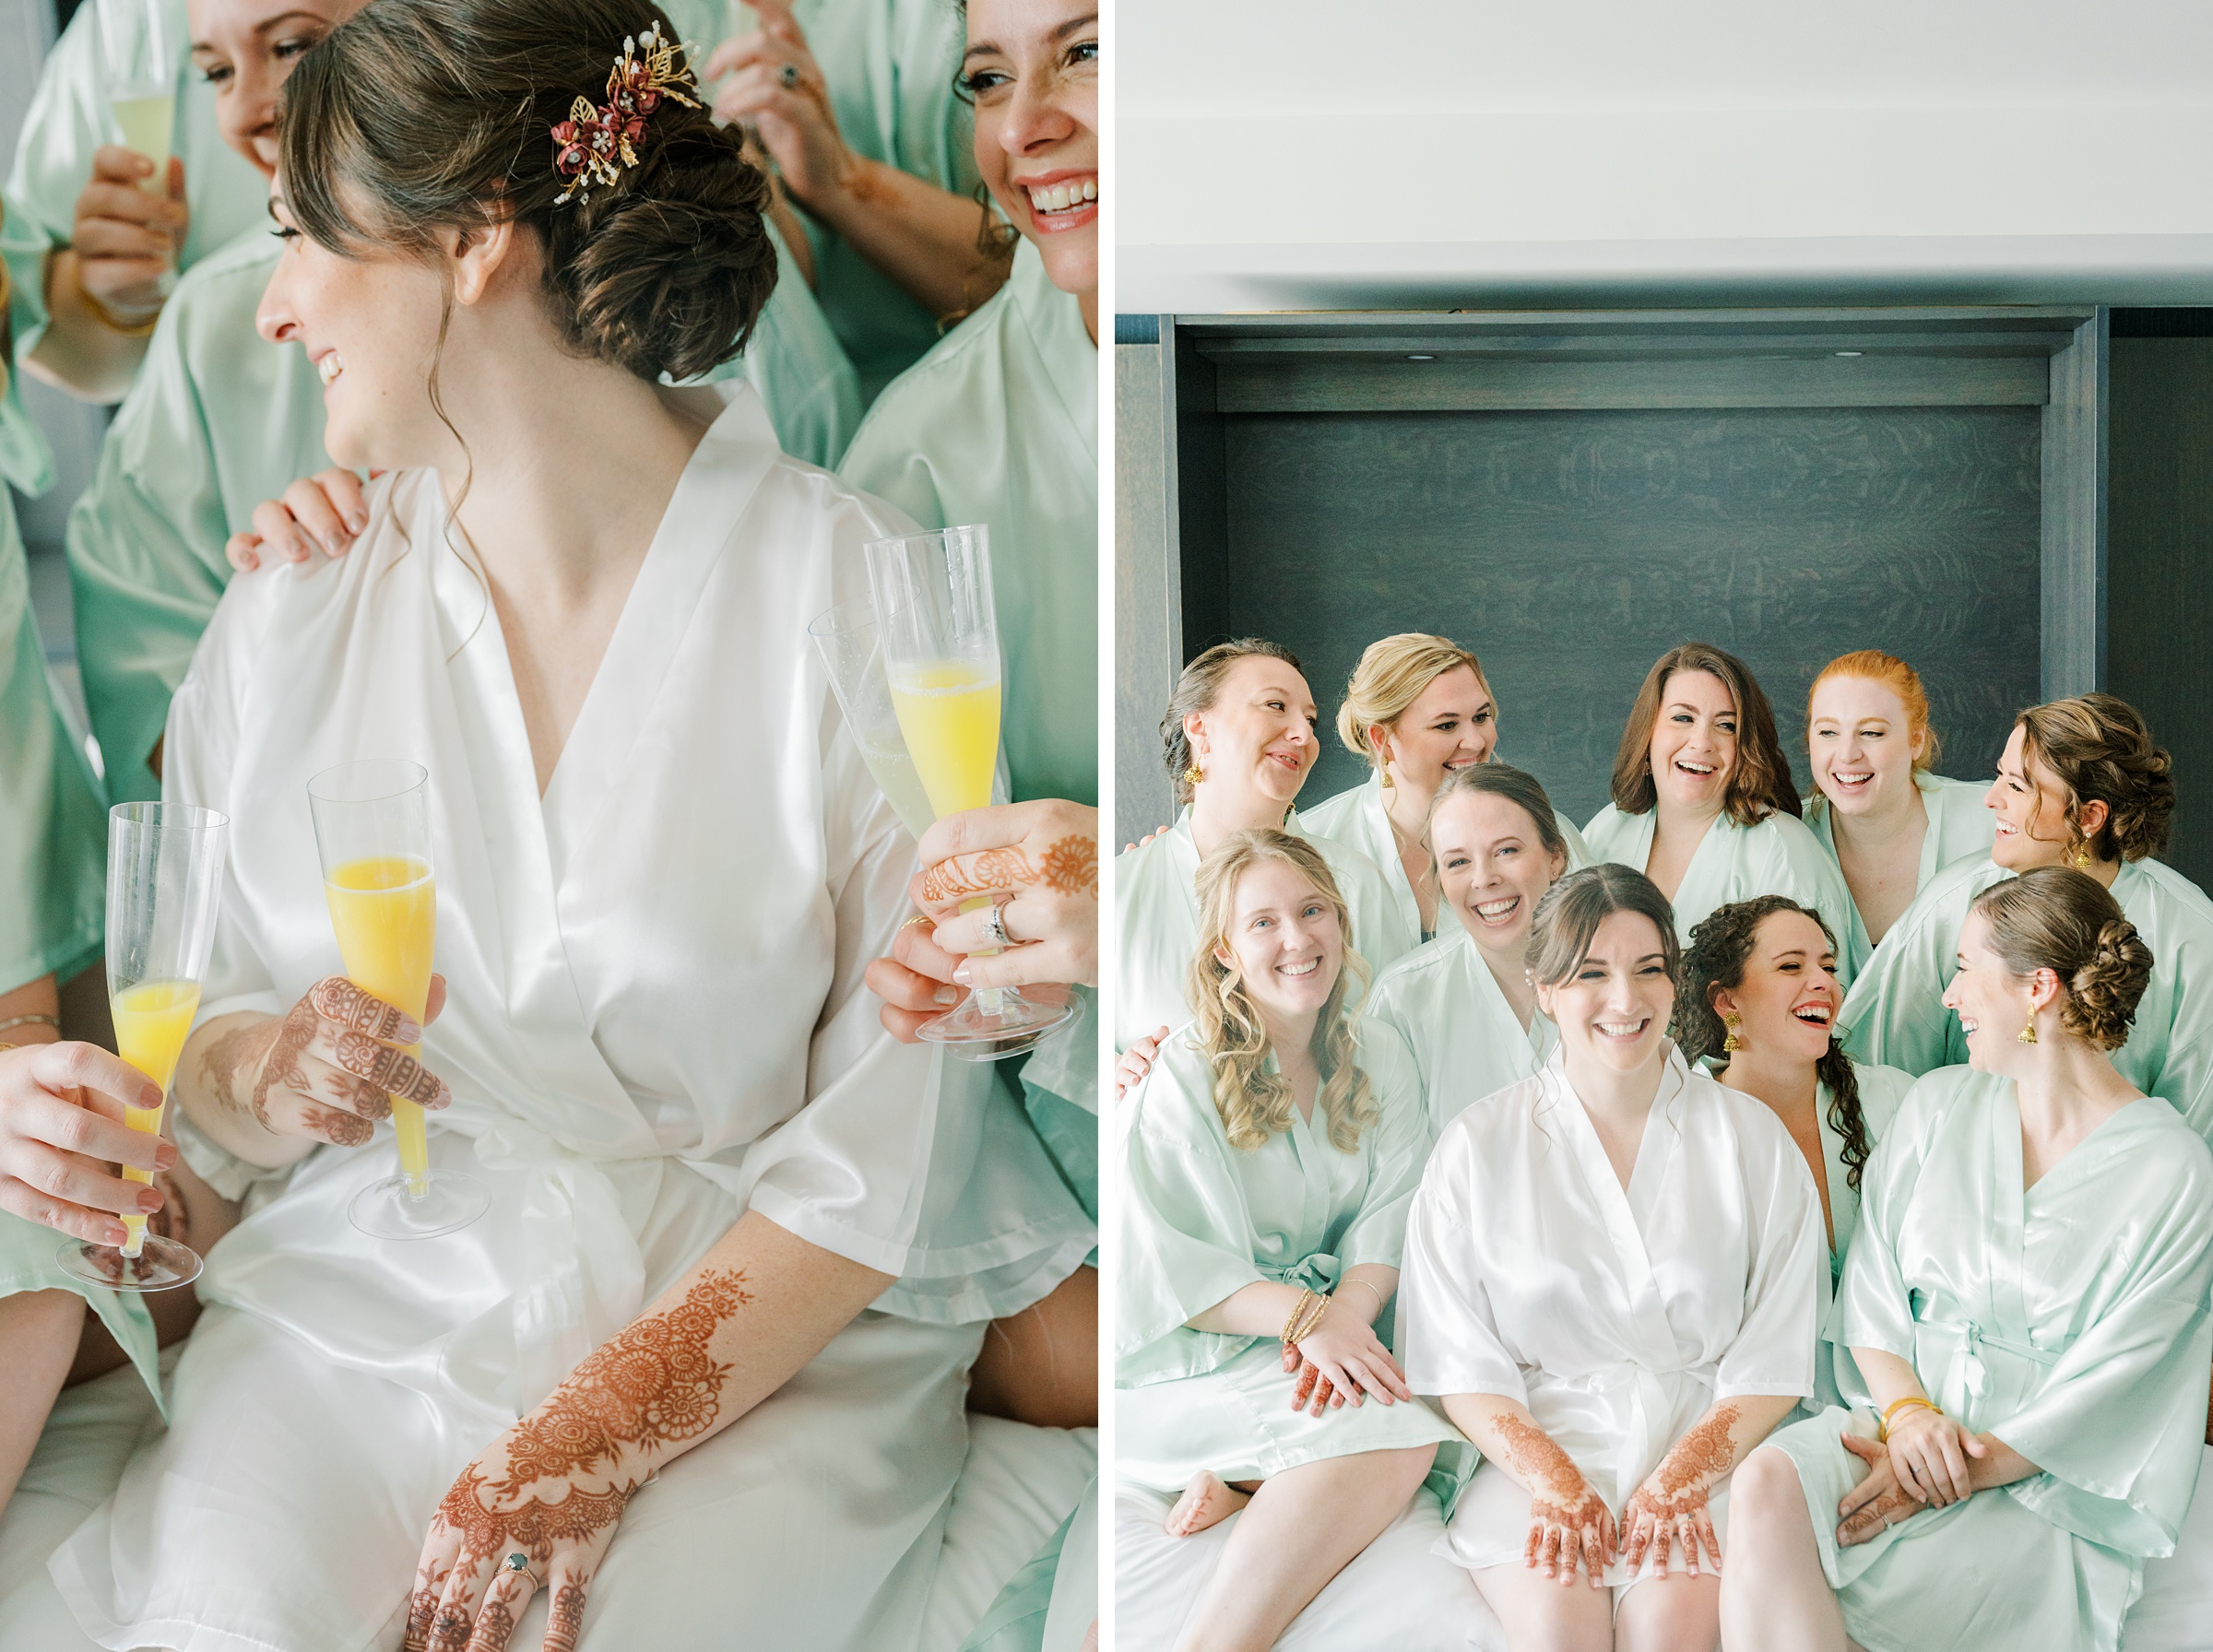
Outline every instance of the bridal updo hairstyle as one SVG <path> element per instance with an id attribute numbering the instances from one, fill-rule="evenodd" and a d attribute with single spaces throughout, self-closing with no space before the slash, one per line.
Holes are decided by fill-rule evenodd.
<path id="1" fill-rule="evenodd" d="M 2010 973 L 2022 977 L 2051 968 L 2066 992 L 2058 1014 L 2064 1027 L 2099 1050 L 2111 1051 L 2124 1046 L 2154 964 L 2153 954 L 2111 893 L 2092 877 L 2071 867 L 2044 866 L 1993 886 L 1975 900 L 1971 909 L 1984 917 L 1990 948 Z"/>
<path id="2" fill-rule="evenodd" d="M 543 249 L 543 295 L 562 340 L 578 357 L 616 364 L 646 380 L 694 378 L 740 353 L 777 277 L 777 256 L 763 218 L 770 197 L 766 176 L 742 157 L 739 130 L 716 127 L 706 112 L 664 96 L 634 147 L 640 164 L 560 204 L 574 181 L 557 171 L 552 131 L 579 96 L 598 107 L 624 43 L 661 20 L 653 6 L 634 0 L 376 0 L 305 53 L 280 93 L 279 136 L 285 197 L 298 226 L 322 247 L 349 258 L 386 246 L 434 262 L 442 231 L 479 230 L 506 218 L 535 234 Z"/>

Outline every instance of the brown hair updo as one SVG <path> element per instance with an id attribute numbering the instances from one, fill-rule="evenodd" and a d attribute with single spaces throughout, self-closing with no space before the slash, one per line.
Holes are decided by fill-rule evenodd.
<path id="1" fill-rule="evenodd" d="M 578 357 L 616 364 L 646 380 L 693 378 L 740 354 L 776 280 L 777 254 L 763 217 L 770 199 L 767 178 L 742 157 L 739 130 L 717 128 L 705 112 L 664 97 L 634 147 L 640 162 L 615 183 L 556 205 L 572 182 L 556 171 L 551 130 L 580 95 L 597 106 L 625 41 L 657 22 L 657 11 L 638 0 L 376 0 L 304 54 L 279 94 L 279 144 L 286 202 L 302 230 L 321 246 L 349 258 L 384 244 L 433 262 L 440 233 L 511 222 L 534 233 L 543 248 L 543 294 L 563 344 Z"/>
<path id="2" fill-rule="evenodd" d="M 2051 968 L 2067 993 L 2059 1011 L 2062 1026 L 2097 1048 L 2110 1052 L 2126 1044 L 2135 1013 L 2154 966 L 2153 954 L 2108 890 L 2087 874 L 2070 867 L 2045 866 L 1994 886 L 1975 900 L 1970 910 L 1984 916 L 1992 949 L 2008 971 L 2022 977 Z"/>
<path id="3" fill-rule="evenodd" d="M 2136 709 L 2113 695 L 2098 692 L 2032 707 L 2017 714 L 2016 724 L 2024 733 L 2024 756 L 2033 756 L 2067 788 L 2068 856 L 2087 852 L 2101 859 L 2136 861 L 2165 849 L 2175 799 L 2170 755 L 2154 744 L 2145 719 Z M 2110 815 L 2094 837 L 2084 839 L 2077 820 L 2081 806 L 2086 801 L 2104 802 Z"/>
<path id="4" fill-rule="evenodd" d="M 1190 714 L 1211 709 L 1217 701 L 1225 678 L 1239 659 L 1257 656 L 1277 659 L 1304 676 L 1303 666 L 1285 646 L 1261 638 L 1246 637 L 1213 645 L 1194 657 L 1181 671 L 1159 726 L 1166 767 L 1172 779 L 1176 802 L 1179 807 L 1189 802 L 1194 789 L 1187 776 L 1194 760 L 1183 722 Z"/>
<path id="5" fill-rule="evenodd" d="M 1684 957 L 1685 985 L 1677 1004 L 1673 1032 L 1686 1062 L 1722 1056 L 1728 1032 L 1711 1000 L 1713 989 L 1741 986 L 1761 923 L 1775 913 L 1793 912 L 1811 919 L 1819 927 L 1832 955 L 1837 950 L 1835 936 L 1818 912 L 1784 896 L 1770 894 L 1718 907 L 1692 929 L 1690 945 Z M 1853 1062 L 1834 1037 L 1816 1066 L 1817 1076 L 1831 1092 L 1828 1121 L 1842 1139 L 1848 1185 L 1857 1192 L 1870 1150 Z"/>

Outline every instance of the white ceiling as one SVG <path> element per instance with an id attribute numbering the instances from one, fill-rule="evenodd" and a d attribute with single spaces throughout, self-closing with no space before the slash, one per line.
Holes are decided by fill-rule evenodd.
<path id="1" fill-rule="evenodd" d="M 1115 38 L 1117 310 L 1126 312 L 1564 302 L 1814 301 L 2213 302 L 2213 6 L 2170 0 L 2014 0 L 2006 5 L 1754 0 L 1415 0 L 1358 11 L 1313 0 L 1120 0 Z"/>

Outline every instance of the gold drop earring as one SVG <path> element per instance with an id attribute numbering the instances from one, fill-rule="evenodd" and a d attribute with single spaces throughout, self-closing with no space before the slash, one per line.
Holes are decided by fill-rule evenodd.
<path id="1" fill-rule="evenodd" d="M 1741 1051 L 1746 1045 L 1740 1035 L 1741 1017 L 1738 1013 L 1732 1011 L 1724 1014 L 1722 1018 L 1726 1031 L 1722 1047 L 1724 1054 Z"/>
<path id="2" fill-rule="evenodd" d="M 2039 1042 L 2034 1021 L 2032 1016 L 2018 1036 L 2018 1042 L 2029 1044 L 2033 1044 Z"/>

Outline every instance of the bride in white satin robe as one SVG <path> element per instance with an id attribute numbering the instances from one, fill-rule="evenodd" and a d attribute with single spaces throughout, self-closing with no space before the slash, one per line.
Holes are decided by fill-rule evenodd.
<path id="1" fill-rule="evenodd" d="M 325 1145 L 290 1172 L 254 1173 L 202 1139 L 186 1145 L 251 1205 L 200 1280 L 208 1309 L 177 1374 L 171 1430 L 138 1451 L 116 1496 L 55 1557 L 56 1577 L 83 1623 L 108 1646 L 366 1646 L 401 1612 L 427 1523 L 456 1472 L 750 1211 L 900 1281 L 777 1393 L 636 1494 L 593 1591 L 592 1617 L 619 1645 L 709 1646 L 735 1600 L 701 1581 L 731 1577 L 764 1645 L 884 1645 L 916 1621 L 935 1564 L 937 1524 L 964 1457 L 964 1380 L 987 1319 L 1027 1306 L 1079 1265 L 1093 1238 L 1080 1210 L 1012 1211 L 964 1180 L 979 1135 L 1040 1151 L 1018 1115 L 984 1116 L 986 1087 L 883 1034 L 861 975 L 905 915 L 914 849 L 845 732 L 804 634 L 865 539 L 907 529 L 898 513 L 781 454 L 757 398 L 741 390 L 685 468 L 542 800 L 497 612 L 444 534 L 445 503 L 434 472 L 403 471 L 372 487 L 373 523 L 353 554 L 241 579 L 228 591 L 168 720 L 167 796 L 221 808 L 233 821 L 223 921 L 199 1019 L 251 1009 L 278 1014 L 337 966 L 304 788 L 317 770 L 362 755 L 406 755 L 428 767 L 446 1008 L 426 1032 L 424 1058 L 456 1098 L 432 1119 L 432 1156 L 491 1185 L 491 1214 L 453 1236 L 403 1245 L 365 1238 L 341 1214 L 355 1190 L 396 1168 L 391 1132 L 355 1150 Z"/>

